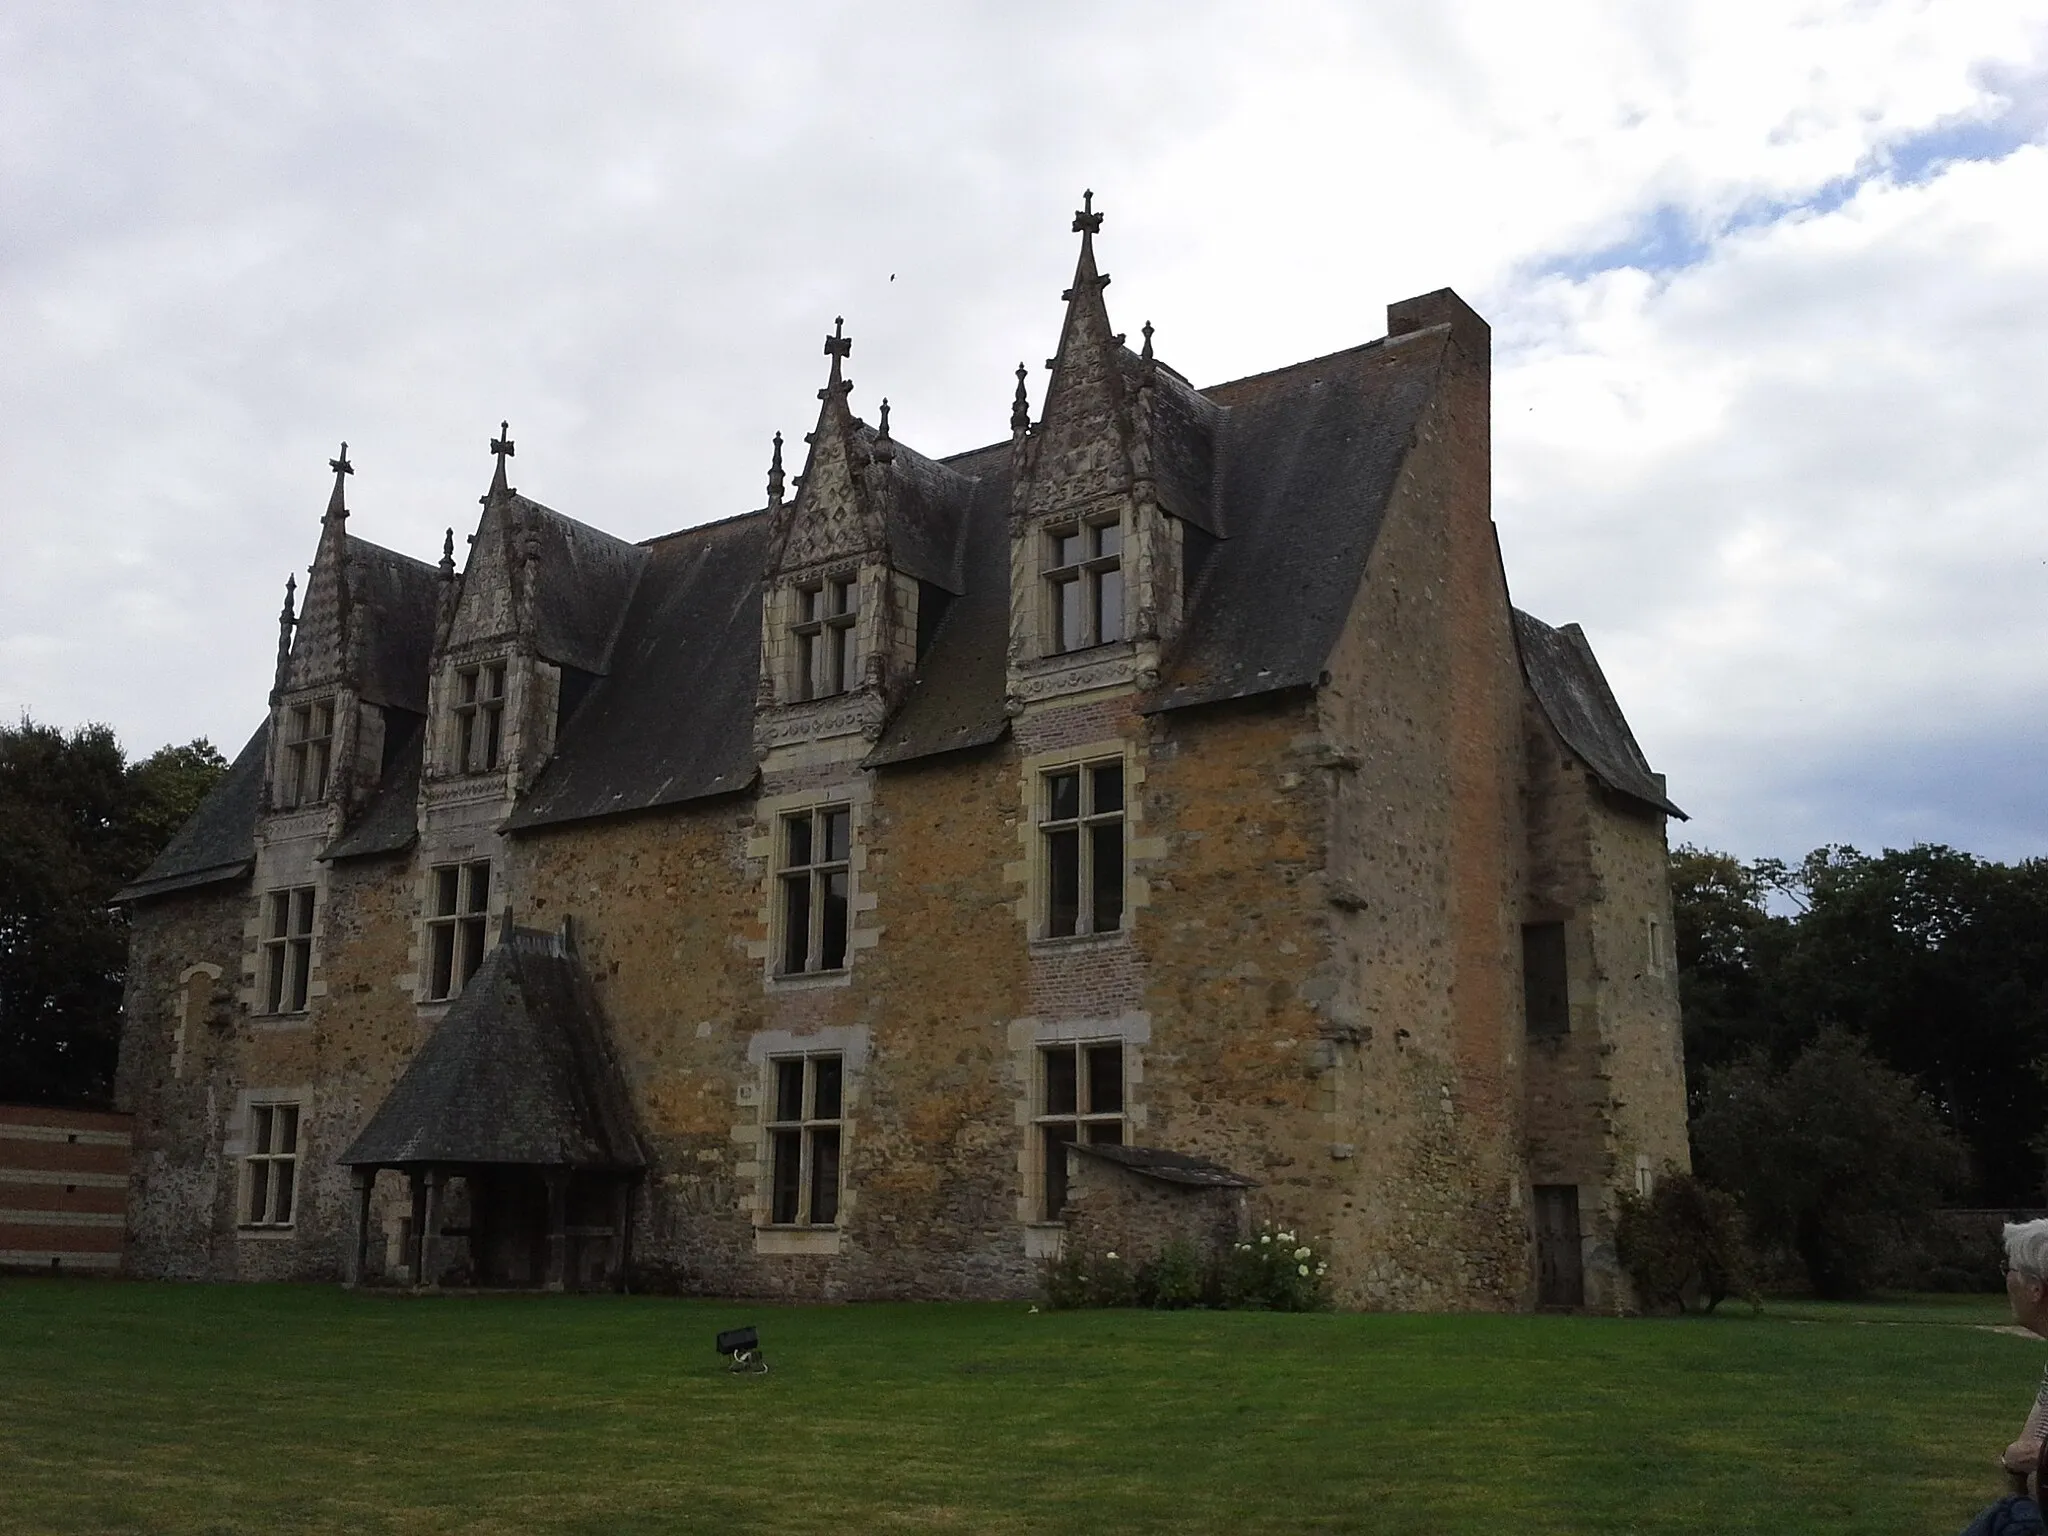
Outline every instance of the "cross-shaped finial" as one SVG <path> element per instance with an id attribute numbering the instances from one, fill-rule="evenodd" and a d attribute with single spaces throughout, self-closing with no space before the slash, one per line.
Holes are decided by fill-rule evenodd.
<path id="1" fill-rule="evenodd" d="M 1100 231 L 1103 215 L 1092 210 L 1092 189 L 1084 190 L 1084 207 L 1074 215 L 1073 231 L 1092 236 Z"/>
<path id="2" fill-rule="evenodd" d="M 852 344 L 851 339 L 843 335 L 843 317 L 835 317 L 835 330 L 832 336 L 826 337 L 824 344 L 824 353 L 837 359 L 850 356 Z"/>
<path id="3" fill-rule="evenodd" d="M 490 450 L 500 461 L 500 467 L 502 470 L 504 458 L 515 456 L 515 445 L 509 434 L 509 422 L 501 422 L 501 436 L 491 439 Z"/>
<path id="4" fill-rule="evenodd" d="M 340 457 L 329 461 L 329 468 L 338 475 L 345 475 L 354 473 L 353 468 L 347 457 L 347 445 L 345 441 L 341 444 Z"/>

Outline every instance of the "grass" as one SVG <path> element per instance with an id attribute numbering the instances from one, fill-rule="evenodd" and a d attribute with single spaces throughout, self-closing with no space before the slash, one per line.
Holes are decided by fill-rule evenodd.
<path id="1" fill-rule="evenodd" d="M 0 1283 L 0 1530 L 49 1532 L 622 1533 L 685 1531 L 1339 1531 L 1536 1533 L 1951 1532 L 2000 1491 L 1991 1460 L 2018 1427 L 2041 1371 L 2041 1349 L 1987 1329 L 2006 1320 L 1997 1297 L 1853 1307 L 1802 1304 L 1679 1320 L 1103 1312 L 1030 1315 L 1019 1305 L 787 1307 L 623 1297 L 394 1299 L 312 1287 L 200 1287 L 24 1280 Z M 774 1369 L 767 1377 L 728 1377 L 709 1347 L 714 1331 L 757 1322 Z"/>

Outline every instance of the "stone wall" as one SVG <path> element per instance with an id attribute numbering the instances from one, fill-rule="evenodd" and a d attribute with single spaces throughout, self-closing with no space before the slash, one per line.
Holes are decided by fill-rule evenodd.
<path id="1" fill-rule="evenodd" d="M 1224 1251 L 1228 1245 L 1250 1234 L 1247 1191 L 1238 1188 L 1180 1184 L 1159 1180 L 1077 1149 L 1068 1152 L 1071 1186 L 1064 1241 L 1073 1251 L 1093 1255 L 1113 1252 L 1135 1266 L 1156 1258 L 1171 1245 L 1184 1244 L 1202 1261 Z"/>

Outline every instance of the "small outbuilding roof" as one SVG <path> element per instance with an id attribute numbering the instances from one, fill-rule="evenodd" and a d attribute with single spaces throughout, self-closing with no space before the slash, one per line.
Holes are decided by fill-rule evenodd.
<path id="1" fill-rule="evenodd" d="M 1232 1171 L 1214 1161 L 1158 1148 L 1068 1142 L 1070 1150 L 1122 1166 L 1140 1175 L 1157 1181 L 1176 1185 L 1221 1188 L 1257 1188 L 1257 1181 Z"/>

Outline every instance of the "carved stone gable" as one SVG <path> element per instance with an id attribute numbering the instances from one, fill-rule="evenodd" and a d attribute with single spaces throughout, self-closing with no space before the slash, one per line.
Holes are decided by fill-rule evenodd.
<path id="1" fill-rule="evenodd" d="M 809 459 L 775 566 L 781 572 L 804 570 L 836 560 L 880 556 L 884 546 L 884 531 L 864 483 L 866 451 L 861 425 L 830 402 L 813 436 Z"/>

